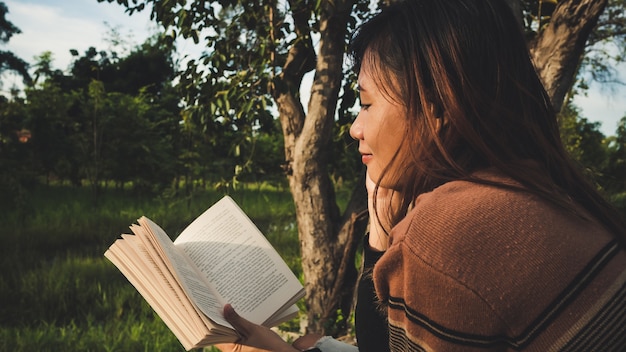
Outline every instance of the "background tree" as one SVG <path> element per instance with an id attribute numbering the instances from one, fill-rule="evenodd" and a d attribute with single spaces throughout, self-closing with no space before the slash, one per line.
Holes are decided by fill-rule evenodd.
<path id="1" fill-rule="evenodd" d="M 603 177 L 603 172 L 607 165 L 608 151 L 606 143 L 606 138 L 599 130 L 600 126 L 600 122 L 590 122 L 587 118 L 580 116 L 580 110 L 570 103 L 562 107 L 559 117 L 559 121 L 561 137 L 566 148 L 569 153 L 587 172 L 593 178 L 597 179 Z"/>
<path id="2" fill-rule="evenodd" d="M 0 197 L 7 199 L 13 199 L 18 207 L 23 203 L 25 185 L 32 183 L 32 173 L 28 172 L 28 167 L 21 161 L 29 151 L 23 140 L 30 131 L 23 131 L 23 126 L 19 117 L 22 112 L 23 101 L 17 97 L 17 93 L 12 88 L 11 97 L 0 96 Z M 9 70 L 23 77 L 24 83 L 29 84 L 31 80 L 26 62 L 9 51 L 0 50 L 0 76 Z M 12 36 L 21 32 L 15 25 L 6 19 L 8 8 L 4 2 L 0 2 L 0 44 L 6 44 Z M 20 133 L 25 133 L 21 137 Z"/>
<path id="3" fill-rule="evenodd" d="M 95 197 L 105 181 L 113 181 L 120 185 L 131 181 L 136 190 L 152 192 L 170 185 L 177 171 L 176 157 L 182 147 L 180 128 L 180 99 L 171 82 L 174 78 L 173 46 L 155 36 L 129 52 L 125 58 L 114 52 L 100 51 L 90 47 L 81 57 L 76 51 L 68 75 L 52 67 L 52 54 L 46 51 L 36 59 L 33 84 L 24 89 L 25 98 L 13 97 L 13 101 L 4 100 L 0 110 L 6 117 L 0 126 L 6 142 L 17 143 L 17 132 L 25 127 L 29 132 L 28 143 L 20 148 L 29 150 L 28 159 L 17 160 L 17 153 L 7 158 L 23 167 L 27 167 L 33 175 L 42 176 L 47 180 L 68 180 L 75 185 L 80 185 L 86 179 L 93 189 Z"/>
<path id="4" fill-rule="evenodd" d="M 78 97 L 70 92 L 63 92 L 59 86 L 51 82 L 46 82 L 39 86 L 27 88 L 25 92 L 27 103 L 24 111 L 23 126 L 30 130 L 32 135 L 28 145 L 33 154 L 31 159 L 33 170 L 39 175 L 43 175 L 47 183 L 52 178 L 61 178 L 71 180 L 74 185 L 80 184 L 80 177 L 79 170 L 80 162 L 77 158 L 76 149 L 76 133 L 80 131 L 69 113 Z"/>
<path id="5" fill-rule="evenodd" d="M 62 71 L 52 67 L 53 61 L 53 55 L 51 51 L 46 51 L 41 54 L 35 58 L 35 63 L 33 64 L 34 72 L 33 71 L 34 76 L 33 80 L 32 85 L 35 86 L 42 80 L 51 79 L 54 77 L 59 77 L 63 75 Z"/>
<path id="6" fill-rule="evenodd" d="M 23 117 L 24 113 L 24 100 L 15 96 L 10 99 L 0 95 L 0 198 L 5 201 L 0 203 L 0 211 L 15 210 L 22 213 L 20 221 L 25 221 L 27 189 L 35 183 L 36 174 L 31 163 L 32 158 L 32 151 L 28 143 L 32 134 L 24 128 Z M 3 206 L 9 208 L 4 210 Z"/>
<path id="7" fill-rule="evenodd" d="M 610 0 L 565 0 L 558 3 L 543 23 L 539 17 L 536 27 L 532 15 L 527 15 L 526 27 L 529 38 L 530 51 L 537 69 L 551 98 L 554 109 L 559 111 L 568 93 L 571 89 L 578 76 L 579 68 L 585 57 L 592 61 L 598 62 L 598 57 L 591 54 L 587 49 L 596 47 L 595 45 L 609 39 L 618 43 L 623 43 L 626 37 L 624 31 L 625 18 L 623 12 L 624 0 L 611 0 L 611 6 L 605 11 Z M 539 0 L 525 3 L 526 8 L 536 8 L 542 4 L 556 3 L 556 1 Z M 606 61 L 607 55 L 601 58 Z"/>
<path id="8" fill-rule="evenodd" d="M 623 175 L 626 175 L 626 115 L 620 121 L 617 128 L 616 135 L 608 140 L 608 159 L 605 171 L 606 184 L 608 189 L 614 193 L 621 193 L 621 199 L 618 204 L 624 210 L 626 210 L 626 177 Z"/>
<path id="9" fill-rule="evenodd" d="M 626 0 L 609 0 L 607 6 L 600 16 L 597 25 L 591 33 L 588 39 L 581 65 L 581 71 L 578 76 L 584 88 L 588 79 L 604 84 L 606 83 L 611 84 L 615 83 L 620 84 L 625 84 L 616 80 L 617 75 L 616 68 L 618 64 L 623 63 L 626 56 L 626 15 L 623 10 L 626 6 Z"/>
<path id="10" fill-rule="evenodd" d="M 211 130 L 228 125 L 228 130 L 247 135 L 268 124 L 267 106 L 273 105 L 281 124 L 285 155 L 284 166 L 296 209 L 306 291 L 306 300 L 309 330 L 326 333 L 337 333 L 329 328 L 339 315 L 349 316 L 356 273 L 353 265 L 355 248 L 366 223 L 365 192 L 360 180 L 346 209 L 338 207 L 331 177 L 333 135 L 345 130 L 355 98 L 352 86 L 353 78 L 345 73 L 343 62 L 347 39 L 358 23 L 368 17 L 381 2 L 347 0 L 325 1 L 291 0 L 211 1 L 105 0 L 126 6 L 129 14 L 149 8 L 152 18 L 174 37 L 191 38 L 206 45 L 206 53 L 190 61 L 180 76 L 180 86 L 187 104 L 188 118 L 198 127 Z M 589 39 L 609 0 L 561 0 L 549 17 L 542 16 L 537 26 L 523 19 L 531 17 L 537 1 L 508 0 L 520 14 L 520 25 L 527 26 L 532 55 L 556 109 L 560 110 L 566 95 L 574 82 Z M 304 107 L 300 94 L 305 75 L 310 72 L 313 76 L 309 89 L 308 106 Z M 269 104 L 266 97 L 271 97 L 274 104 Z M 610 36 L 621 35 L 617 30 Z"/>
<path id="11" fill-rule="evenodd" d="M 23 77 L 25 83 L 29 83 L 31 79 L 28 70 L 28 65 L 26 62 L 9 51 L 0 50 L 0 73 L 1 73 L 7 70 L 14 71 Z M 12 23 L 6 19 L 6 16 L 9 11 L 4 2 L 0 2 L 0 43 L 5 44 L 8 42 L 13 35 L 21 33 L 20 29 L 18 28 Z"/>

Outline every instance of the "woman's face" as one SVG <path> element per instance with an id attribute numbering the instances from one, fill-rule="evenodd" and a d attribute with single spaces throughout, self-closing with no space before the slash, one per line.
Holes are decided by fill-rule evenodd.
<path id="1" fill-rule="evenodd" d="M 405 113 L 405 108 L 383 93 L 369 74 L 370 70 L 364 65 L 359 72 L 358 83 L 360 98 L 360 112 L 350 128 L 350 135 L 359 142 L 359 151 L 362 157 L 362 161 L 367 167 L 368 174 L 374 182 L 378 182 L 383 170 L 388 166 L 403 142 L 415 143 L 415 141 L 403 141 L 404 131 L 406 126 Z M 388 188 L 395 188 L 397 180 L 390 177 L 397 178 L 400 173 L 398 168 L 401 163 L 396 161 L 381 180 L 381 185 Z"/>

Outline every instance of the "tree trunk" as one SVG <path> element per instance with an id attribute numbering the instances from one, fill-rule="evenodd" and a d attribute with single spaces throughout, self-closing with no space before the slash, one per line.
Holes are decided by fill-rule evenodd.
<path id="1" fill-rule="evenodd" d="M 294 22 L 299 39 L 291 49 L 282 73 L 274 82 L 274 97 L 277 103 L 284 136 L 288 178 L 295 205 L 305 283 L 308 325 L 307 330 L 325 334 L 336 334 L 341 327 L 336 324 L 337 310 L 347 317 L 351 312 L 353 291 L 357 276 L 354 260 L 356 244 L 367 225 L 366 196 L 364 186 L 356 190 L 345 212 L 341 215 L 337 203 L 333 185 L 327 171 L 328 158 L 327 145 L 331 142 L 332 130 L 343 73 L 342 68 L 347 26 L 354 0 L 322 2 L 323 6 L 320 16 L 320 37 L 317 61 L 309 35 L 307 9 L 294 10 Z M 314 68 L 315 72 L 307 116 L 304 112 L 297 93 L 304 74 Z"/>
<path id="2" fill-rule="evenodd" d="M 530 50 L 537 70 L 545 86 L 555 110 L 559 112 L 566 95 L 573 85 L 584 52 L 585 46 L 590 34 L 597 23 L 598 19 L 606 7 L 608 0 L 561 0 L 553 13 L 549 23 L 545 29 L 541 31 L 537 38 L 530 43 Z"/>

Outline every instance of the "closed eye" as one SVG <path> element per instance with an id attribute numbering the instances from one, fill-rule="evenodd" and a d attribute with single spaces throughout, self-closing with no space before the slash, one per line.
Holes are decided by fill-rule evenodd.
<path id="1" fill-rule="evenodd" d="M 360 106 L 362 110 L 363 110 L 367 111 L 371 106 L 371 104 L 361 104 Z"/>

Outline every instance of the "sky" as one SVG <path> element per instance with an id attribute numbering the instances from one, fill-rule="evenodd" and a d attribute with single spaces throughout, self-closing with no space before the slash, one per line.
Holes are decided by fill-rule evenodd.
<path id="1" fill-rule="evenodd" d="M 146 10 L 130 16 L 124 12 L 123 6 L 105 1 L 100 3 L 96 0 L 0 0 L 6 4 L 9 12 L 6 18 L 23 32 L 15 36 L 0 50 L 8 50 L 29 63 L 35 63 L 34 58 L 46 51 L 53 52 L 53 68 L 66 71 L 72 59 L 69 49 L 76 49 L 82 57 L 87 49 L 92 46 L 99 50 L 110 50 L 111 46 L 108 41 L 112 27 L 128 42 L 130 47 L 143 43 L 145 39 L 156 31 L 156 25 L 149 20 L 149 12 Z M 587 96 L 577 96 L 574 101 L 581 110 L 581 115 L 591 121 L 601 123 L 601 132 L 606 135 L 615 135 L 618 122 L 626 113 L 626 85 L 615 85 L 609 86 L 592 83 Z M 179 50 L 193 55 L 201 50 L 190 43 L 178 43 Z M 14 84 L 20 84 L 17 77 L 3 77 L 2 91 L 8 91 Z M 623 65 L 619 78 L 626 83 L 626 65 Z"/>

